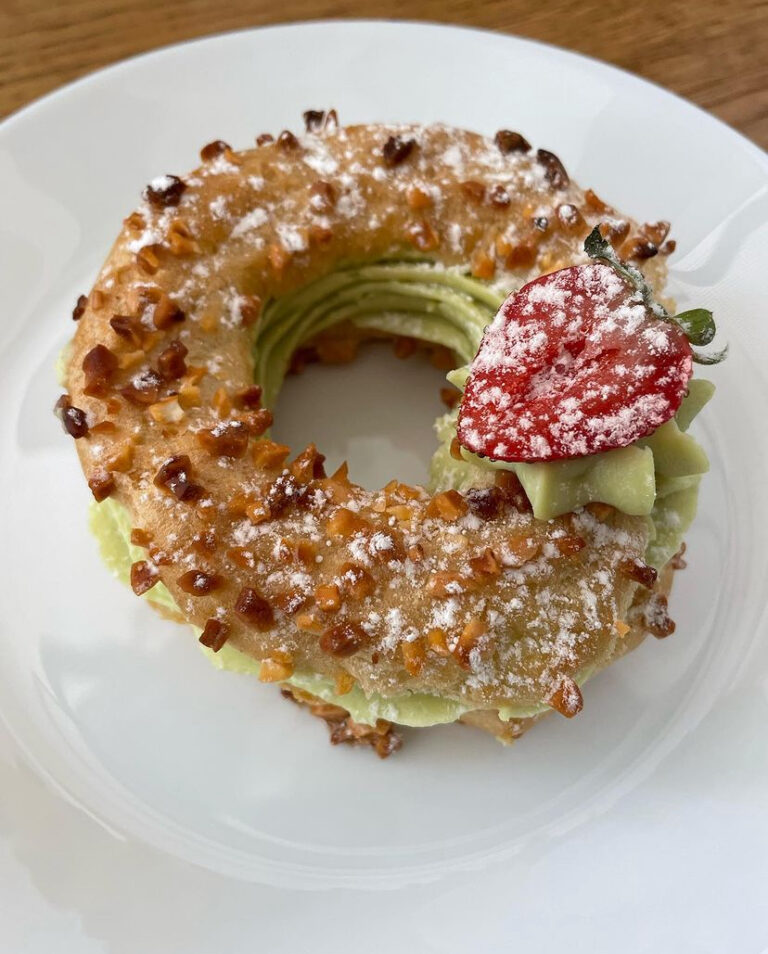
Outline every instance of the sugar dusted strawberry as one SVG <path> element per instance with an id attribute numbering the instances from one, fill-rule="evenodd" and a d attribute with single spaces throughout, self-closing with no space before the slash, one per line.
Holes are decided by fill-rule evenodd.
<path id="1" fill-rule="evenodd" d="M 472 366 L 459 412 L 458 437 L 462 446 L 479 455 L 508 462 L 531 462 L 575 458 L 625 446 L 652 432 L 676 413 L 686 392 L 694 359 L 707 363 L 723 358 L 724 353 L 708 357 L 694 353 L 690 343 L 707 344 L 715 334 L 711 313 L 698 309 L 673 318 L 654 300 L 641 272 L 620 262 L 598 231 L 584 245 L 590 255 L 603 261 L 564 269 L 533 280 L 507 299 L 486 331 Z"/>

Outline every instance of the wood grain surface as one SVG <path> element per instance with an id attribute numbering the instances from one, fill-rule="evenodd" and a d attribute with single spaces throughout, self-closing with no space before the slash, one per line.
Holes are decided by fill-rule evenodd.
<path id="1" fill-rule="evenodd" d="M 0 0 L 0 118 L 60 85 L 117 60 L 170 43 L 217 32 L 292 20 L 347 17 L 375 17 L 431 20 L 488 28 L 538 39 L 606 60 L 654 81 L 691 100 L 725 120 L 765 148 L 768 141 L 768 0 L 644 0 L 640 3 L 611 0 L 394 0 L 376 3 L 367 0 L 286 0 L 279 4 L 269 0 Z"/>

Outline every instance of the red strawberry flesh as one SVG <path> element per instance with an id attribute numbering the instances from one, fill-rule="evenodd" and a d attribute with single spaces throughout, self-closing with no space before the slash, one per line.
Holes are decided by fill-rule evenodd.
<path id="1" fill-rule="evenodd" d="M 507 299 L 486 331 L 470 371 L 459 413 L 458 436 L 461 445 L 476 454 L 507 462 L 533 462 L 576 458 L 629 445 L 673 417 L 683 400 L 692 371 L 692 349 L 681 328 L 651 314 L 636 291 L 609 265 L 596 263 L 564 269 L 533 280 Z"/>

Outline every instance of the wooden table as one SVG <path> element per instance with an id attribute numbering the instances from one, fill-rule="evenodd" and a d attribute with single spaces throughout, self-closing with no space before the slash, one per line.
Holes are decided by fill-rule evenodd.
<path id="1" fill-rule="evenodd" d="M 370 16 L 444 21 L 514 33 L 566 47 L 606 60 L 657 82 L 706 108 L 766 148 L 768 141 L 768 0 L 561 0 L 383 0 L 378 4 L 365 0 L 286 0 L 279 4 L 263 0 L 0 0 L 0 118 L 60 85 L 107 64 L 156 47 L 206 34 L 288 20 Z"/>

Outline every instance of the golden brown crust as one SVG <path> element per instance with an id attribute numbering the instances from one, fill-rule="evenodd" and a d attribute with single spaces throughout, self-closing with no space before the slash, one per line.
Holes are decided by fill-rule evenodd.
<path id="1" fill-rule="evenodd" d="M 394 481 L 381 491 L 368 492 L 345 477 L 324 478 L 321 458 L 311 447 L 288 464 L 287 450 L 263 437 L 272 420 L 252 387 L 252 341 L 262 304 L 329 271 L 340 261 L 372 259 L 415 249 L 444 267 L 469 262 L 475 275 L 489 277 L 504 267 L 518 280 L 582 260 L 581 243 L 586 230 L 600 220 L 644 254 L 637 238 L 648 233 L 570 182 L 554 157 L 444 126 L 360 126 L 341 129 L 331 123 L 300 139 L 289 134 L 239 154 L 218 143 L 206 148 L 204 165 L 183 180 L 169 175 L 149 184 L 144 205 L 129 218 L 81 312 L 68 369 L 69 406 L 84 412 L 89 432 L 76 440 L 84 471 L 98 500 L 111 495 L 127 506 L 146 541 L 147 559 L 134 571 L 137 591 L 162 579 L 188 620 L 202 628 L 213 619 L 216 639 L 266 662 L 265 678 L 280 678 L 296 667 L 358 682 L 366 692 L 428 691 L 489 707 L 553 701 L 585 665 L 602 664 L 615 651 L 620 621 L 637 587 L 621 568 L 625 559 L 641 559 L 646 541 L 646 523 L 606 507 L 541 523 L 519 508 L 508 487 L 500 489 L 491 515 L 454 491 L 434 496 Z"/>

